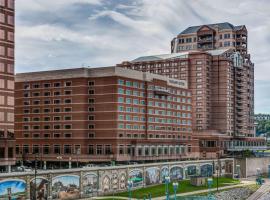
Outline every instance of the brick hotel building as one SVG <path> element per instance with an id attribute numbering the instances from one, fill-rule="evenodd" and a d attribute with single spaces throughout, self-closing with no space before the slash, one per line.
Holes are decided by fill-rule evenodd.
<path id="1" fill-rule="evenodd" d="M 192 137 L 192 97 L 186 81 L 174 79 L 159 75 L 116 67 L 107 67 L 105 68 L 83 68 L 38 72 L 17 74 L 15 86 L 15 104 L 16 120 L 15 124 L 16 146 L 16 152 L 18 160 L 34 160 L 34 154 L 39 154 L 39 160 L 50 162 L 56 161 L 61 154 L 61 161 L 81 162 L 120 161 L 163 160 L 175 160 L 181 158 L 199 158 L 198 140 Z"/>
<path id="2" fill-rule="evenodd" d="M 8 169 L 10 170 L 10 166 L 15 164 L 15 149 L 14 126 L 14 0 L 0 0 L 0 171 Z"/>
<path id="3" fill-rule="evenodd" d="M 261 138 L 255 138 L 254 123 L 254 66 L 247 51 L 247 30 L 245 26 L 234 26 L 229 23 L 214 24 L 189 27 L 172 40 L 171 45 L 172 54 L 146 56 L 140 57 L 132 61 L 126 61 L 116 66 L 120 67 L 158 74 L 177 79 L 187 81 L 188 86 L 192 93 L 192 121 L 194 133 L 194 138 L 200 139 L 200 152 L 202 157 L 218 154 L 219 155 L 229 151 L 240 151 L 246 149 L 256 150 L 259 149 L 265 149 L 265 140 Z"/>

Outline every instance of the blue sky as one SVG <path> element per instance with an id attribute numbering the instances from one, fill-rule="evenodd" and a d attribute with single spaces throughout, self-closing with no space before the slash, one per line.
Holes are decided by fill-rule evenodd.
<path id="1" fill-rule="evenodd" d="M 270 113 L 270 107 L 269 103 L 270 95 L 270 79 L 268 73 L 270 74 L 270 33 L 270 1 L 266 0 L 169 0 L 45 0 L 16 0 L 16 71 L 21 72 L 87 66 L 95 67 L 104 66 L 109 66 L 144 55 L 166 53 L 170 52 L 170 40 L 188 26 L 220 22 L 229 22 L 235 25 L 246 25 L 249 32 L 249 41 L 248 48 L 255 66 L 255 112 L 265 112 Z"/>

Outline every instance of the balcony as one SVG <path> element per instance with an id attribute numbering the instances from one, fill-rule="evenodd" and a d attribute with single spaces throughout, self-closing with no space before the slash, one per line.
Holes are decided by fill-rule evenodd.
<path id="1" fill-rule="evenodd" d="M 168 96 L 170 94 L 169 90 L 160 88 L 154 88 L 154 91 L 155 95 Z"/>
<path id="2" fill-rule="evenodd" d="M 212 43 L 213 41 L 213 37 L 199 37 L 198 39 L 198 43 Z"/>

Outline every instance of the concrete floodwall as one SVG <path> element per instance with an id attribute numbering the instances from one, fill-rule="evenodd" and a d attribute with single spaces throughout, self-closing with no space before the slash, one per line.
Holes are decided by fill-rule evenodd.
<path id="1" fill-rule="evenodd" d="M 176 180 L 187 179 L 193 175 L 211 176 L 216 170 L 217 160 L 199 160 L 195 161 L 184 161 L 160 163 L 108 167 L 99 167 L 76 169 L 58 170 L 38 171 L 36 178 L 35 179 L 34 172 L 28 173 L 20 173 L 0 174 L 0 200 L 4 200 L 9 199 L 9 194 L 12 199 L 62 199 L 60 200 L 86 198 L 115 192 L 126 191 L 128 186 L 128 182 L 132 181 L 132 188 L 146 187 L 152 185 L 164 183 L 164 176 L 170 176 L 171 180 Z M 221 170 L 221 174 L 226 175 L 233 174 L 233 159 L 221 159 L 220 162 Z"/>

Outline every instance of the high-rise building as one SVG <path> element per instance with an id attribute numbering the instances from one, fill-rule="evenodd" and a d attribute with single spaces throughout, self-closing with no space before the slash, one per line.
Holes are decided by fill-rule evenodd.
<path id="1" fill-rule="evenodd" d="M 171 42 L 171 54 L 156 55 L 140 57 L 132 61 L 126 61 L 116 66 L 163 75 L 169 77 L 188 81 L 188 87 L 192 92 L 192 102 L 193 112 L 192 116 L 194 132 L 200 137 L 208 134 L 214 132 L 218 135 L 229 136 L 241 141 L 250 138 L 258 140 L 255 136 L 254 125 L 254 66 L 247 51 L 247 30 L 245 26 L 234 26 L 228 23 L 218 23 L 220 24 L 203 25 L 188 28 L 182 32 L 175 38 Z M 210 137 L 206 141 L 202 141 L 202 146 L 214 137 Z"/>
<path id="2" fill-rule="evenodd" d="M 0 165 L 1 171 L 6 169 L 10 170 L 11 165 L 15 164 L 15 150 L 14 127 L 14 0 L 0 0 Z"/>
<path id="3" fill-rule="evenodd" d="M 248 34 L 245 25 L 235 26 L 227 22 L 223 23 L 211 24 L 205 25 L 193 26 L 189 27 L 183 31 L 174 38 L 171 43 L 171 52 L 174 53 L 195 50 L 201 50 L 205 51 L 206 50 L 221 49 L 234 48 L 243 55 L 247 55 L 247 39 Z"/>
<path id="4" fill-rule="evenodd" d="M 107 67 L 105 68 L 84 68 L 27 73 L 17 74 L 15 85 L 15 112 L 16 120 L 15 124 L 16 146 L 16 152 L 18 160 L 33 160 L 38 153 L 38 160 L 47 161 L 47 163 L 71 162 L 75 164 L 77 162 L 131 161 L 154 160 L 176 160 L 180 158 L 199 158 L 198 140 L 192 137 L 192 118 L 191 114 L 192 108 L 191 92 L 187 87 L 187 81 L 174 79 L 159 75 L 115 67 Z"/>

